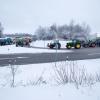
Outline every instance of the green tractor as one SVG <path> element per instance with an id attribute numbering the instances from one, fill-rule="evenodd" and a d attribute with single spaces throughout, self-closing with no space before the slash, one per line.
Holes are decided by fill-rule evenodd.
<path id="1" fill-rule="evenodd" d="M 66 44 L 66 48 L 69 49 L 73 48 L 78 49 L 82 48 L 81 47 L 81 42 L 78 40 L 72 40 Z"/>

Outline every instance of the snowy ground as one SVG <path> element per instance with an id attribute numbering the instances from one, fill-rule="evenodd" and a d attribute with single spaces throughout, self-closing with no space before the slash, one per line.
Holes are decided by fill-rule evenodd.
<path id="1" fill-rule="evenodd" d="M 11 74 L 10 69 L 8 66 L 0 68 L 0 87 L 1 85 L 0 92 L 0 98 L 2 98 L 1 100 L 38 100 L 67 100 L 65 99 L 74 100 L 100 100 L 100 83 L 95 83 L 94 85 L 90 86 L 80 86 L 79 89 L 76 88 L 74 84 L 69 84 L 57 86 L 59 85 L 55 84 L 55 75 L 54 71 L 55 63 L 46 63 L 44 64 L 37 64 L 23 65 L 17 66 L 18 68 L 16 73 L 15 82 L 17 87 L 13 88 L 10 88 L 10 84 Z M 80 68 L 83 66 L 84 66 L 88 74 L 89 73 L 90 75 L 94 75 L 94 74 L 99 72 L 100 74 L 100 59 L 95 59 L 91 60 L 82 60 L 74 62 L 77 63 Z M 69 61 L 63 62 L 56 62 L 57 66 L 65 66 L 68 62 Z M 41 78 L 40 81 L 41 79 L 40 83 L 36 84 L 39 78 Z"/>
<path id="2" fill-rule="evenodd" d="M 73 86 L 72 85 L 68 85 L 55 87 L 49 87 L 45 86 L 39 87 L 27 87 L 25 88 L 23 87 L 11 89 L 10 88 L 4 89 L 5 88 L 0 89 L 0 96 L 1 100 L 100 100 L 100 84 L 95 84 L 95 86 L 91 88 L 89 87 L 84 88 L 82 87 L 78 90 Z"/>
<path id="3" fill-rule="evenodd" d="M 47 44 L 51 42 L 53 42 L 53 40 L 45 41 L 39 40 L 41 41 L 36 41 L 31 43 L 32 46 L 38 47 L 42 47 L 47 48 Z M 61 40 L 59 41 L 61 44 L 61 48 L 66 48 L 66 43 L 70 41 Z"/>
<path id="4" fill-rule="evenodd" d="M 8 45 L 8 46 L 0 46 L 0 54 L 8 54 L 9 53 L 9 54 L 13 54 L 13 53 L 54 53 L 55 52 L 55 50 L 51 50 L 51 49 L 47 48 L 47 43 L 50 43 L 50 41 L 36 41 L 31 43 L 31 46 L 34 46 L 34 47 L 40 47 L 40 48 L 27 48 L 27 47 L 17 47 L 15 45 Z M 71 50 L 67 50 L 66 48 L 65 50 L 57 50 L 58 52 L 72 52 Z M 66 41 L 61 41 L 62 49 L 64 47 L 65 49 Z M 46 49 L 47 48 L 47 49 Z"/>
<path id="5" fill-rule="evenodd" d="M 56 65 L 56 66 L 65 67 L 69 64 L 70 66 L 70 62 L 66 61 L 62 61 L 64 62 L 50 63 L 39 64 L 21 65 L 16 66 L 18 65 L 12 66 L 18 69 L 17 70 L 15 76 L 15 88 L 10 88 L 12 76 L 11 73 L 11 66 L 0 67 L 0 100 L 68 100 L 100 100 L 100 84 L 99 82 L 95 82 L 95 84 L 91 85 L 81 85 L 77 88 L 76 89 L 76 85 L 71 83 L 66 84 L 58 85 L 55 79 L 56 79 L 55 68 L 55 63 Z M 75 67 L 81 69 L 84 65 L 84 67 L 86 71 L 90 76 L 94 76 L 95 74 L 100 73 L 100 59 L 93 59 L 91 60 L 83 60 L 75 61 Z M 16 48 L 13 44 L 12 46 L 4 46 L 0 47 L 0 52 L 1 54 L 14 53 L 34 53 L 51 52 L 55 52 L 55 50 L 43 49 L 26 48 L 20 47 Z M 42 42 L 37 41 L 30 44 L 33 46 L 46 48 L 46 45 L 48 41 L 47 42 L 41 41 Z M 67 50 L 66 50 L 62 50 L 58 52 L 71 52 Z M 65 42 L 60 42 L 63 44 L 65 45 Z M 77 72 L 77 69 L 76 70 Z"/>

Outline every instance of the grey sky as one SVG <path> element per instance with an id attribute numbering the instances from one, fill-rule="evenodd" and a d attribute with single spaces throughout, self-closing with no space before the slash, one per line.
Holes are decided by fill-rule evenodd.
<path id="1" fill-rule="evenodd" d="M 99 32 L 100 32 L 100 12 L 99 14 L 100 6 L 100 0 L 0 0 L 0 20 L 2 23 L 5 30 L 4 31 L 5 33 L 20 32 L 25 32 L 34 33 L 34 32 L 38 26 L 49 26 L 55 23 L 58 25 L 68 24 L 72 19 L 75 20 L 76 23 L 80 23 L 84 22 L 88 24 L 89 24 L 92 29 L 92 33 Z"/>

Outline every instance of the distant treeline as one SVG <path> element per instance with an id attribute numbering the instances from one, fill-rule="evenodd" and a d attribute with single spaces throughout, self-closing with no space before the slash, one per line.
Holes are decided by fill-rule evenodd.
<path id="1" fill-rule="evenodd" d="M 79 25 L 81 24 L 74 24 L 74 21 L 71 21 L 70 24 L 61 25 L 61 26 L 54 24 L 49 27 L 41 27 L 43 26 L 38 27 L 38 28 L 35 33 L 35 35 L 36 35 L 38 39 L 43 40 L 49 40 L 57 38 L 67 39 L 71 39 L 79 37 L 87 38 L 87 37 L 89 34 L 91 30 L 89 25 L 83 24 Z"/>
<path id="2" fill-rule="evenodd" d="M 66 39 L 81 38 L 79 37 L 86 39 L 88 38 L 86 37 L 88 37 L 91 30 L 90 26 L 86 24 L 78 24 L 80 23 L 75 24 L 74 21 L 70 21 L 70 22 L 69 24 L 61 25 L 54 24 L 48 27 L 45 27 L 39 26 L 36 30 L 34 34 L 34 35 L 26 33 L 21 33 L 7 34 L 3 34 L 3 28 L 1 22 L 0 25 L 0 37 L 4 36 L 11 37 L 28 36 L 33 38 L 33 40 L 38 40 L 36 39 L 41 40 L 49 40 L 59 38 Z"/>

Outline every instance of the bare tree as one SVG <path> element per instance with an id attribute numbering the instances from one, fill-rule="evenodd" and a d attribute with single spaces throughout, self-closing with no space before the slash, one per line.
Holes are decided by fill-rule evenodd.
<path id="1" fill-rule="evenodd" d="M 18 67 L 17 65 L 13 65 L 16 63 L 16 59 L 12 59 L 14 60 L 10 60 L 9 63 L 10 63 L 8 68 L 10 69 L 11 79 L 11 87 L 13 87 L 14 89 L 15 85 L 15 78 Z"/>
<path id="2" fill-rule="evenodd" d="M 46 32 L 45 28 L 44 28 L 40 26 L 36 31 L 35 34 L 37 35 L 38 39 L 43 40 L 45 40 L 46 36 Z"/>
<path id="3" fill-rule="evenodd" d="M 76 84 L 74 85 L 78 88 L 80 85 L 84 86 L 88 85 L 86 86 L 90 86 L 96 83 L 96 82 L 100 82 L 100 77 L 99 79 L 100 75 L 99 73 L 93 74 L 89 73 L 91 74 L 87 73 L 87 72 L 86 68 L 83 66 L 80 67 L 77 63 L 76 61 L 68 61 L 63 65 L 64 64 L 60 65 L 56 65 L 54 68 L 55 76 L 54 78 L 58 85 L 63 84 L 71 83 Z"/>

